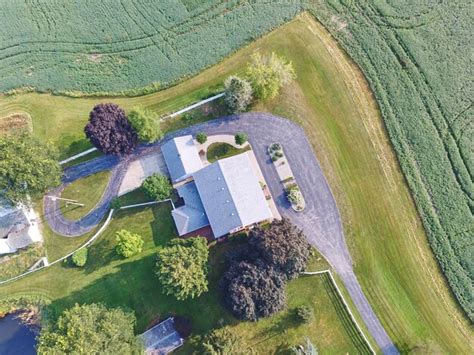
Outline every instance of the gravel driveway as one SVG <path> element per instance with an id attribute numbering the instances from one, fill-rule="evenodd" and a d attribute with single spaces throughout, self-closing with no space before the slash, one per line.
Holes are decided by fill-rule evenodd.
<path id="1" fill-rule="evenodd" d="M 111 199 L 116 196 L 125 171 L 130 161 L 159 150 L 161 143 L 178 135 L 195 134 L 200 131 L 205 131 L 208 135 L 217 134 L 234 134 L 241 131 L 246 132 L 271 192 L 282 216 L 287 217 L 304 231 L 310 243 L 321 252 L 341 278 L 374 339 L 385 354 L 398 354 L 397 349 L 391 341 L 374 313 L 361 289 L 352 267 L 352 261 L 345 243 L 343 231 L 338 210 L 335 201 L 310 144 L 302 128 L 291 121 L 264 113 L 248 113 L 239 115 L 224 117 L 180 130 L 166 136 L 163 140 L 152 145 L 138 147 L 132 156 L 119 162 L 116 157 L 103 156 L 65 170 L 64 182 L 68 183 L 84 176 L 106 169 L 112 169 L 112 177 L 102 200 L 94 210 L 80 221 L 68 221 L 60 214 L 57 201 L 44 199 L 45 214 L 51 227 L 55 232 L 67 236 L 77 236 L 93 229 L 101 220 L 109 207 Z M 267 147 L 274 142 L 281 143 L 306 201 L 306 209 L 299 213 L 293 211 L 287 199 L 275 169 L 267 153 Z M 60 192 L 64 187 L 59 187 L 52 194 Z"/>

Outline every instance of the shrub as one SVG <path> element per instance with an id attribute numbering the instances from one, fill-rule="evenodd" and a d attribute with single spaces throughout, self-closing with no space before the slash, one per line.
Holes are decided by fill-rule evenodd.
<path id="1" fill-rule="evenodd" d="M 246 134 L 242 132 L 239 132 L 241 133 L 237 133 L 234 137 L 235 141 L 236 144 L 241 145 L 242 145 L 247 142 L 248 138 Z"/>
<path id="2" fill-rule="evenodd" d="M 71 259 L 74 265 L 78 266 L 79 267 L 83 267 L 87 263 L 88 255 L 88 249 L 86 248 L 81 248 L 72 255 Z"/>
<path id="3" fill-rule="evenodd" d="M 106 154 L 119 155 L 119 156 L 131 153 L 138 143 L 138 138 L 137 134 L 130 124 L 123 110 L 118 105 L 111 103 L 97 104 L 91 111 L 89 121 L 84 130 L 87 137 L 98 150 Z"/>
<path id="4" fill-rule="evenodd" d="M 301 204 L 303 200 L 303 197 L 299 188 L 296 184 L 294 187 L 288 188 L 286 193 L 288 199 L 292 204 L 297 205 Z"/>
<path id="5" fill-rule="evenodd" d="M 195 352 L 199 354 L 211 355 L 226 354 L 248 354 L 249 350 L 243 338 L 238 335 L 227 327 L 214 329 L 204 336 L 195 340 Z"/>
<path id="6" fill-rule="evenodd" d="M 146 194 L 153 199 L 159 201 L 164 200 L 170 198 L 172 190 L 172 186 L 168 178 L 161 174 L 156 173 L 143 180 L 142 187 Z"/>
<path id="7" fill-rule="evenodd" d="M 207 134 L 203 132 L 199 132 L 198 134 L 197 132 L 196 139 L 200 144 L 204 144 L 207 140 Z"/>
<path id="8" fill-rule="evenodd" d="M 117 254 L 125 258 L 128 258 L 134 255 L 141 253 L 143 246 L 144 242 L 140 235 L 131 233 L 132 232 L 122 229 L 116 233 L 116 239 L 117 243 L 116 250 Z"/>
<path id="9" fill-rule="evenodd" d="M 244 112 L 253 99 L 252 92 L 252 88 L 249 82 L 236 76 L 231 76 L 226 79 L 224 84 L 225 88 L 225 93 L 224 100 L 230 113 L 235 113 Z"/>
<path id="10" fill-rule="evenodd" d="M 140 140 L 148 142 L 154 142 L 160 139 L 163 135 L 160 127 L 160 122 L 158 114 L 150 110 L 146 109 L 142 107 L 136 107 L 128 114 L 128 119 L 134 129 L 137 133 Z"/>
<path id="11" fill-rule="evenodd" d="M 174 296 L 178 300 L 184 300 L 188 298 L 195 298 L 208 291 L 207 271 L 207 265 L 209 252 L 206 239 L 201 237 L 196 237 L 187 239 L 172 239 L 167 246 L 159 250 L 157 254 L 156 273 L 162 285 L 165 294 Z"/>
<path id="12" fill-rule="evenodd" d="M 252 61 L 247 68 L 246 75 L 250 82 L 256 97 L 263 100 L 274 97 L 279 93 L 280 89 L 292 79 L 296 77 L 291 63 L 286 62 L 283 58 L 279 57 L 273 52 L 270 56 L 263 57 L 259 54 L 252 55 Z"/>
<path id="13" fill-rule="evenodd" d="M 300 306 L 295 309 L 295 315 L 296 319 L 299 323 L 306 324 L 313 322 L 314 318 L 314 312 L 312 307 L 307 305 L 302 305 L 304 306 Z"/>

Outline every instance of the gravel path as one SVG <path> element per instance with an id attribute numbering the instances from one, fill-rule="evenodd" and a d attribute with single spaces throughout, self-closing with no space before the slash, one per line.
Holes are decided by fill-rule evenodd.
<path id="1" fill-rule="evenodd" d="M 166 136 L 164 142 L 178 135 L 193 134 L 204 130 L 208 135 L 219 134 L 234 134 L 240 131 L 247 133 L 268 185 L 282 216 L 287 217 L 304 231 L 310 243 L 321 252 L 341 278 L 360 313 L 370 333 L 385 354 L 398 354 L 397 349 L 391 341 L 374 313 L 361 289 L 352 267 L 352 261 L 346 246 L 339 214 L 335 201 L 317 160 L 302 128 L 288 120 L 264 113 L 249 113 L 239 115 L 224 117 L 180 130 Z M 64 181 L 66 184 L 79 178 L 106 169 L 112 169 L 112 177 L 101 201 L 91 213 L 79 221 L 68 221 L 58 211 L 58 202 L 46 198 L 44 206 L 49 224 L 54 231 L 65 236 L 75 236 L 80 235 L 94 228 L 104 216 L 112 199 L 116 195 L 125 171 L 130 161 L 159 150 L 163 140 L 152 145 L 138 147 L 131 157 L 121 161 L 113 157 L 103 156 L 76 166 L 66 169 Z M 303 212 L 297 213 L 291 209 L 275 169 L 267 153 L 267 147 L 274 142 L 281 143 L 306 201 L 306 207 Z M 52 194 L 59 193 L 64 187 L 54 190 Z"/>

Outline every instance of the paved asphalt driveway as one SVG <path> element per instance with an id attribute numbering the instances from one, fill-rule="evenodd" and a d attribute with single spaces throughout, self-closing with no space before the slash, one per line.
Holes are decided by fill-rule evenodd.
<path id="1" fill-rule="evenodd" d="M 93 229 L 105 215 L 112 199 L 117 193 L 126 168 L 130 161 L 157 151 L 163 142 L 177 136 L 205 131 L 208 135 L 219 134 L 234 134 L 241 131 L 246 132 L 271 192 L 276 202 L 281 215 L 288 218 L 303 230 L 311 244 L 321 252 L 341 278 L 359 311 L 371 334 L 385 354 L 394 354 L 398 352 L 375 315 L 362 291 L 352 268 L 352 261 L 346 246 L 338 209 L 330 189 L 324 177 L 318 162 L 302 128 L 288 120 L 264 113 L 247 113 L 239 115 L 224 117 L 180 130 L 166 136 L 164 140 L 151 145 L 138 147 L 132 156 L 120 161 L 116 157 L 103 156 L 67 169 L 63 180 L 66 184 L 79 178 L 106 169 L 112 169 L 112 177 L 101 202 L 91 213 L 79 221 L 68 221 L 60 214 L 57 201 L 45 199 L 44 204 L 46 216 L 51 227 L 55 232 L 67 236 L 77 236 Z M 267 147 L 274 142 L 281 143 L 306 201 L 306 207 L 303 212 L 297 213 L 291 209 L 275 169 L 267 153 Z M 60 187 L 50 194 L 58 194 L 65 187 Z"/>

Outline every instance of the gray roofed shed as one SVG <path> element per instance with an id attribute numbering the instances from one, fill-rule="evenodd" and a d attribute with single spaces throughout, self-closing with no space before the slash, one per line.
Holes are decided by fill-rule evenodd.
<path id="1" fill-rule="evenodd" d="M 203 165 L 191 135 L 188 135 L 175 138 L 163 144 L 161 148 L 171 179 L 174 183 L 185 179 L 195 172 L 201 169 Z"/>

